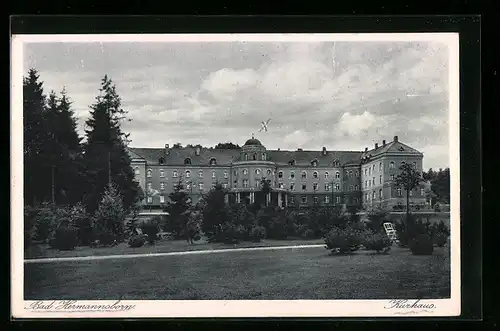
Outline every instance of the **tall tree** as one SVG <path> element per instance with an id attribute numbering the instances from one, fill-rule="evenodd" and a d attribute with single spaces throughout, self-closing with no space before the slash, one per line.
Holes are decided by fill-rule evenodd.
<path id="1" fill-rule="evenodd" d="M 45 118 L 46 114 L 46 98 L 43 88 L 43 82 L 39 80 L 39 73 L 34 69 L 30 69 L 27 76 L 23 78 L 23 143 L 24 165 L 24 193 L 25 203 L 37 204 L 37 202 L 48 201 L 51 197 L 51 168 L 46 166 L 45 160 L 43 160 L 44 154 L 44 148 L 48 137 L 47 122 Z"/>
<path id="2" fill-rule="evenodd" d="M 400 166 L 401 173 L 395 178 L 395 185 L 400 188 L 404 189 L 406 192 L 406 209 L 407 219 L 409 219 L 410 209 L 410 192 L 419 186 L 423 180 L 421 174 L 416 170 L 414 166 L 410 164 L 405 163 Z"/>
<path id="3" fill-rule="evenodd" d="M 137 201 L 140 192 L 138 185 L 134 180 L 134 175 L 130 164 L 131 160 L 126 150 L 126 145 L 128 141 L 128 135 L 122 132 L 120 124 L 126 117 L 127 112 L 121 108 L 121 100 L 111 79 L 106 74 L 101 81 L 100 92 L 91 108 L 90 117 L 86 122 L 86 135 L 87 139 L 84 145 L 84 157 L 86 190 L 87 194 L 85 201 L 90 212 L 95 211 L 106 186 L 110 183 L 114 183 L 123 200 L 123 205 L 126 211 Z"/>
<path id="4" fill-rule="evenodd" d="M 202 229 L 204 233 L 211 237 L 215 236 L 220 233 L 223 229 L 225 224 L 230 222 L 229 211 L 227 206 L 225 202 L 225 198 L 227 191 L 223 188 L 221 184 L 217 184 L 214 188 L 212 188 L 204 198 L 205 199 L 204 206 L 202 213 L 203 216 Z"/>
<path id="5" fill-rule="evenodd" d="M 219 143 L 213 148 L 218 149 L 238 149 L 242 148 L 238 145 L 231 142 L 226 142 L 228 143 Z"/>
<path id="6" fill-rule="evenodd" d="M 164 229 L 166 231 L 174 233 L 175 236 L 178 237 L 182 236 L 183 232 L 186 228 L 189 218 L 189 212 L 191 208 L 191 200 L 188 194 L 184 189 L 182 177 L 180 177 L 178 181 L 175 185 L 172 192 L 169 195 L 169 200 L 166 205 L 165 210 L 169 213 L 167 222 L 165 222 Z"/>

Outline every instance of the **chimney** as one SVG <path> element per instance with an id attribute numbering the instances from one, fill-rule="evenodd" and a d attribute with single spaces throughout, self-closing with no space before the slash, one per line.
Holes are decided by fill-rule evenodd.
<path id="1" fill-rule="evenodd" d="M 280 151 L 280 148 L 276 149 L 279 151 Z"/>
<path id="2" fill-rule="evenodd" d="M 375 149 L 379 148 L 378 147 L 378 143 L 375 143 Z"/>
<path id="3" fill-rule="evenodd" d="M 394 136 L 394 142 L 398 142 L 398 136 Z"/>
<path id="4" fill-rule="evenodd" d="M 195 153 L 198 157 L 200 154 L 200 148 L 198 145 L 195 150 Z"/>
<path id="5" fill-rule="evenodd" d="M 387 145 L 386 144 L 386 140 L 383 140 L 383 146 Z"/>
<path id="6" fill-rule="evenodd" d="M 369 150 L 367 149 L 369 148 L 365 147 L 365 151 L 363 152 L 367 152 Z"/>
<path id="7" fill-rule="evenodd" d="M 302 148 L 298 148 L 297 151 L 302 151 Z"/>
<path id="8" fill-rule="evenodd" d="M 169 144 L 165 144 L 165 154 L 168 155 L 169 155 Z"/>
<path id="9" fill-rule="evenodd" d="M 327 155 L 327 152 L 326 147 L 323 147 L 322 150 L 323 155 Z"/>

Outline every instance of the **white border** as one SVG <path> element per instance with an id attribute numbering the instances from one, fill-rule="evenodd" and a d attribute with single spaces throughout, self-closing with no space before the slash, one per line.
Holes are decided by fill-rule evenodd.
<path id="1" fill-rule="evenodd" d="M 136 34 L 122 35 L 13 35 L 11 46 L 11 80 L 12 84 L 11 101 L 11 172 L 11 229 L 11 244 L 12 250 L 11 257 L 12 315 L 16 318 L 127 318 L 150 317 L 368 317 L 427 316 L 432 317 L 460 315 L 461 308 L 460 295 L 460 235 L 459 100 L 459 53 L 457 33 L 437 33 L 397 34 L 390 34 L 204 34 L 140 35 Z M 23 222 L 23 142 L 22 103 L 23 43 L 68 42 L 193 42 L 250 41 L 268 42 L 319 41 L 347 41 L 356 42 L 379 41 L 438 41 L 448 45 L 449 53 L 449 126 L 451 197 L 450 226 L 451 234 L 451 299 L 421 300 L 420 304 L 432 304 L 437 308 L 429 310 L 421 309 L 394 310 L 383 308 L 389 305 L 389 300 L 280 300 L 266 301 L 256 300 L 220 301 L 124 301 L 120 304 L 135 304 L 135 309 L 129 311 L 111 312 L 65 312 L 55 311 L 33 312 L 24 308 L 34 301 L 24 301 Z M 78 304 L 111 304 L 116 301 L 78 301 Z"/>

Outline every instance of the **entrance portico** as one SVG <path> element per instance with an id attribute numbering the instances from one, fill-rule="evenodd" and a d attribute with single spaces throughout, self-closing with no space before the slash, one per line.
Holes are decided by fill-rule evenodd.
<path id="1" fill-rule="evenodd" d="M 270 206 L 275 205 L 281 208 L 284 208 L 288 206 L 288 192 L 283 189 L 274 189 L 270 192 L 266 194 L 263 191 L 252 188 L 233 188 L 228 193 L 229 197 L 228 201 L 235 203 L 244 203 L 251 204 L 258 203 Z"/>

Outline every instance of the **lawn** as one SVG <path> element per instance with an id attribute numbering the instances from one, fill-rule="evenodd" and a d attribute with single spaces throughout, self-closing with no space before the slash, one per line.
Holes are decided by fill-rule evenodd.
<path id="1" fill-rule="evenodd" d="M 49 245 L 41 245 L 43 244 L 34 245 L 25 250 L 25 259 L 44 258 L 71 257 L 88 256 L 120 255 L 129 254 L 138 254 L 161 253 L 201 250 L 207 250 L 236 248 L 257 247 L 280 246 L 298 245 L 319 244 L 323 244 L 325 240 L 319 239 L 306 240 L 300 239 L 276 240 L 268 239 L 258 243 L 245 242 L 235 245 L 230 245 L 219 243 L 209 243 L 203 240 L 190 244 L 184 240 L 164 240 L 158 241 L 153 245 L 146 244 L 142 247 L 136 248 L 130 248 L 126 242 L 113 247 L 91 248 L 87 246 L 81 246 L 72 251 L 61 251 L 54 249 L 50 249 Z"/>
<path id="2" fill-rule="evenodd" d="M 90 261 L 25 264 L 25 300 L 69 299 L 78 300 L 121 300 L 232 300 L 251 299 L 264 300 L 283 299 L 287 300 L 304 299 L 340 299 L 445 298 L 450 296 L 450 264 L 448 248 L 436 248 L 433 256 L 414 256 L 406 249 L 394 247 L 389 255 L 376 255 L 361 251 L 346 256 L 330 256 L 325 248 L 307 248 L 260 251 L 226 252 L 216 254 L 152 257 Z"/>

